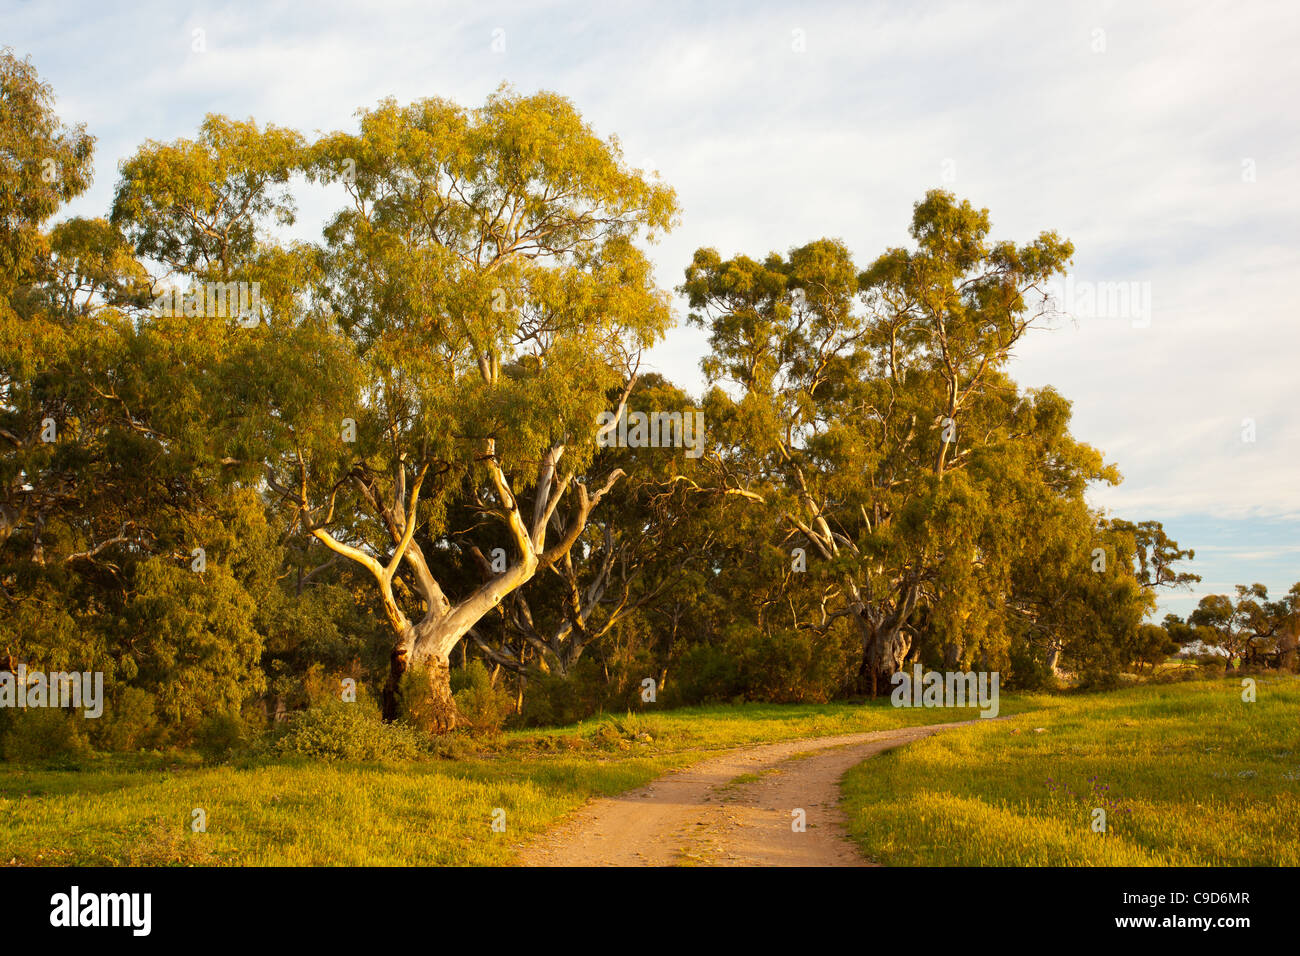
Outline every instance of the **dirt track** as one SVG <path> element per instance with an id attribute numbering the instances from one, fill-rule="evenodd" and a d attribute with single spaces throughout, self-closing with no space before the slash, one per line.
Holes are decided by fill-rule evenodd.
<path id="1" fill-rule="evenodd" d="M 643 788 L 616 797 L 595 800 L 520 852 L 518 863 L 528 866 L 652 866 L 686 864 L 720 866 L 870 866 L 848 839 L 839 802 L 839 780 L 847 770 L 871 756 L 964 722 L 769 744 L 728 751 L 683 770 L 666 774 Z M 795 808 L 806 812 L 806 831 L 797 833 L 791 828 Z M 759 778 L 731 784 L 737 777 L 748 774 Z"/>

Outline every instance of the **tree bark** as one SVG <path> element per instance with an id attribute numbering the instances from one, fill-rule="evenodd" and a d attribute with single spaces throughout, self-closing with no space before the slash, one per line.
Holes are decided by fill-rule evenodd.
<path id="1" fill-rule="evenodd" d="M 430 698 L 432 706 L 432 731 L 438 734 L 449 733 L 463 722 L 453 698 L 450 681 L 450 666 L 447 660 L 432 659 L 424 663 L 428 677 Z"/>
<path id="2" fill-rule="evenodd" d="M 403 641 L 397 641 L 390 655 L 390 670 L 383 691 L 382 715 L 384 722 L 392 722 L 398 718 L 400 711 L 400 689 L 401 679 L 408 667 L 408 651 L 406 645 Z"/>
<path id="3" fill-rule="evenodd" d="M 911 638 L 899 627 L 873 631 L 865 644 L 862 663 L 859 672 L 864 684 L 868 684 L 872 698 L 891 692 L 893 675 L 901 670 L 905 659 L 911 648 Z"/>
<path id="4" fill-rule="evenodd" d="M 902 587 L 898 600 L 891 607 L 873 600 L 851 583 L 855 603 L 855 616 L 862 635 L 863 650 L 859 673 L 860 682 L 873 698 L 881 694 L 890 692 L 892 676 L 900 670 L 912 646 L 912 637 L 904 630 L 920 596 L 919 588 L 913 584 Z"/>
<path id="5" fill-rule="evenodd" d="M 420 653 L 420 643 L 398 640 L 390 655 L 390 669 L 383 693 L 383 716 L 385 721 L 391 722 L 400 716 L 402 709 L 401 685 L 403 676 L 413 666 L 423 667 L 427 675 L 431 723 L 430 729 L 437 734 L 449 733 L 463 722 L 451 693 L 449 654 Z"/>

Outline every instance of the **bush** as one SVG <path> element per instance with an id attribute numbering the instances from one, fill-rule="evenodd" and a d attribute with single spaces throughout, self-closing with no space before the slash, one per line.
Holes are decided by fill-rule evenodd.
<path id="1" fill-rule="evenodd" d="M 460 715 L 469 729 L 482 733 L 497 733 L 513 711 L 513 702 L 504 690 L 493 686 L 488 670 L 480 661 L 473 660 L 464 668 L 453 670 L 451 674 L 453 697 Z"/>
<path id="2" fill-rule="evenodd" d="M 835 690 L 836 678 L 830 674 L 825 657 L 819 653 L 813 637 L 805 632 L 782 631 L 774 633 L 762 632 L 748 635 L 733 651 L 740 659 L 745 694 L 750 699 L 776 703 L 825 702 Z"/>
<path id="3" fill-rule="evenodd" d="M 75 767 L 93 755 L 83 730 L 77 722 L 85 719 L 80 716 L 70 715 L 57 708 L 33 708 L 19 711 L 10 718 L 9 727 L 0 743 L 3 747 L 5 759 L 17 763 L 32 764 L 45 763 L 57 766 Z"/>
<path id="4" fill-rule="evenodd" d="M 153 696 L 146 691 L 135 687 L 125 687 L 114 700 L 110 700 L 102 717 L 96 720 L 93 732 L 96 745 L 105 750 L 120 752 L 142 749 L 156 743 L 159 728 Z"/>
<path id="5" fill-rule="evenodd" d="M 584 688 L 579 682 L 548 674 L 529 675 L 525 689 L 522 721 L 525 726 L 559 726 L 575 722 L 594 712 Z"/>
<path id="6" fill-rule="evenodd" d="M 377 710 L 359 701 L 355 703 L 335 702 L 297 714 L 288 720 L 288 729 L 271 745 L 272 752 L 281 755 L 298 755 L 327 760 L 379 761 L 416 759 L 422 755 L 422 742 L 415 728 L 400 723 L 386 724 L 381 720 Z"/>
<path id="7" fill-rule="evenodd" d="M 464 728 L 477 733 L 497 734 L 513 711 L 513 702 L 506 691 L 493 685 L 490 675 L 482 662 L 475 660 L 463 668 L 453 669 L 450 673 L 450 684 L 453 698 Z M 435 733 L 435 702 L 430 688 L 428 667 L 413 665 L 403 674 L 399 692 L 401 714 L 404 722 L 428 734 Z"/>
<path id="8" fill-rule="evenodd" d="M 303 676 L 297 694 L 290 694 L 290 698 L 301 697 L 308 707 L 316 707 L 343 700 L 343 681 L 350 678 L 355 681 L 355 689 L 358 700 L 367 693 L 364 683 L 360 680 L 360 670 L 354 664 L 340 670 L 328 670 L 320 663 L 312 663 Z"/>
<path id="9" fill-rule="evenodd" d="M 237 714 L 218 714 L 206 718 L 201 721 L 195 735 L 194 742 L 195 749 L 209 762 L 218 762 L 227 758 L 237 752 L 248 748 L 255 738 L 255 731 Z"/>
<path id="10" fill-rule="evenodd" d="M 414 664 L 408 667 L 401 677 L 398 693 L 398 705 L 400 717 L 403 723 L 427 735 L 436 735 L 440 724 L 440 707 L 432 692 L 430 669 L 422 665 Z"/>
<path id="11" fill-rule="evenodd" d="M 1211 653 L 1198 654 L 1194 659 L 1197 665 L 1210 675 L 1223 675 L 1229 670 L 1230 662 L 1225 655 Z"/>
<path id="12" fill-rule="evenodd" d="M 1009 653 L 1009 673 L 1006 685 L 1007 689 L 1038 691 L 1059 689 L 1060 681 L 1040 652 L 1027 642 L 1017 641 L 1012 643 Z"/>
<path id="13" fill-rule="evenodd" d="M 599 748 L 625 750 L 636 744 L 652 744 L 669 740 L 684 739 L 685 731 L 676 729 L 660 715 L 629 712 L 623 716 L 612 716 L 599 723 L 591 734 L 591 742 Z"/>
<path id="14" fill-rule="evenodd" d="M 714 645 L 701 644 L 687 650 L 676 666 L 674 678 L 667 689 L 670 703 L 698 704 L 730 700 L 742 691 L 740 670 L 736 658 L 725 650 Z"/>
<path id="15" fill-rule="evenodd" d="M 1161 684 L 1180 683 L 1192 681 L 1203 680 L 1210 676 L 1197 664 L 1183 660 L 1179 660 L 1177 665 L 1157 672 L 1149 679 L 1151 683 Z"/>
<path id="16" fill-rule="evenodd" d="M 522 723 L 526 726 L 562 726 L 574 723 L 601 711 L 618 695 L 617 688 L 611 689 L 605 682 L 600 664 L 594 658 L 582 657 L 567 675 L 542 674 L 529 677 L 525 690 Z"/>

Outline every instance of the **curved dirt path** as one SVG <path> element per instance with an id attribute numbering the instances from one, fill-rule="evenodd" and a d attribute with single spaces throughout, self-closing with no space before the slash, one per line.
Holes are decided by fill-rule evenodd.
<path id="1" fill-rule="evenodd" d="M 516 862 L 526 866 L 651 866 L 684 864 L 720 866 L 870 866 L 847 837 L 838 783 L 848 769 L 876 754 L 928 736 L 941 729 L 980 722 L 976 720 L 783 742 L 732 750 L 656 779 L 646 787 L 615 797 L 593 800 L 562 824 L 521 850 Z M 796 808 L 806 811 L 806 830 L 796 833 L 792 827 Z M 753 775 L 733 784 L 742 775 Z"/>

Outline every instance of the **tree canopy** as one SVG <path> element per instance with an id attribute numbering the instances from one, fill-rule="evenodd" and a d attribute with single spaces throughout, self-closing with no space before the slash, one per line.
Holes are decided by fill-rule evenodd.
<path id="1" fill-rule="evenodd" d="M 859 263 L 842 241 L 825 237 L 759 259 L 699 248 L 677 290 L 708 337 L 703 396 L 641 368 L 642 353 L 678 326 L 672 292 L 657 286 L 648 250 L 681 216 L 673 189 L 637 170 L 560 95 L 500 89 L 474 109 L 437 98 L 360 110 L 355 129 L 308 137 L 290 128 L 210 114 L 191 139 L 144 143 L 124 164 L 106 217 L 52 219 L 90 184 L 93 139 L 61 123 L 31 64 L 5 51 L 0 60 L 0 638 L 7 664 L 104 671 L 114 713 L 149 714 L 159 733 L 184 739 L 210 714 L 298 707 L 319 696 L 324 673 L 374 686 L 389 720 L 417 708 L 439 732 L 463 722 L 451 668 L 478 659 L 521 719 L 555 720 L 633 701 L 648 678 L 671 700 L 817 700 L 880 692 L 909 664 L 1002 671 L 1012 686 L 1041 686 L 1065 671 L 1101 682 L 1198 634 L 1251 661 L 1264 659 L 1294 620 L 1297 595 L 1270 602 L 1261 585 L 1204 601 L 1189 620 L 1144 625 L 1159 588 L 1188 587 L 1200 577 L 1181 568 L 1194 557 L 1153 521 L 1126 522 L 1088 506 L 1089 485 L 1121 480 L 1116 466 L 1070 433 L 1071 402 L 1052 388 L 1020 389 L 1007 370 L 1018 342 L 1054 319 L 1047 287 L 1070 263 L 1073 245 L 1049 230 L 1020 243 L 994 238 L 989 212 L 937 189 L 915 203 L 908 244 Z M 341 202 L 316 242 L 285 240 L 305 192 L 324 188 Z"/>

